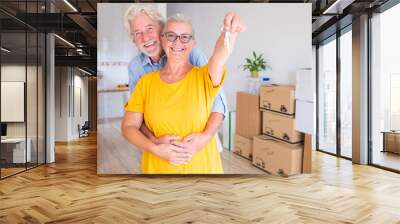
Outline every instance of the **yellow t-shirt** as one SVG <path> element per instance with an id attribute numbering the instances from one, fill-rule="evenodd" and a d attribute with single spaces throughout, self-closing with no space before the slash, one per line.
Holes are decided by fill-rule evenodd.
<path id="1" fill-rule="evenodd" d="M 226 69 L 224 72 L 222 80 L 219 86 L 214 87 L 208 72 L 208 65 L 201 67 L 193 67 L 183 79 L 174 83 L 167 83 L 161 80 L 160 71 L 154 71 L 143 76 L 138 82 L 125 108 L 126 111 L 143 113 L 146 125 L 154 134 L 157 137 L 167 134 L 175 134 L 182 138 L 194 132 L 202 132 L 206 125 L 212 108 L 214 98 L 221 86 L 225 77 Z M 187 164 L 177 165 L 173 165 L 148 151 L 144 151 L 142 159 L 142 174 L 219 174 L 223 173 L 222 165 L 215 138 L 213 138 L 205 147 L 197 152 Z"/>

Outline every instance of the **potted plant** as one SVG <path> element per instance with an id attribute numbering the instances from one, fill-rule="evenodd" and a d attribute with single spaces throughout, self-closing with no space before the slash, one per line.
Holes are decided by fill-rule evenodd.
<path id="1" fill-rule="evenodd" d="M 258 78 L 259 76 L 259 72 L 262 70 L 266 70 L 267 64 L 264 58 L 262 53 L 258 55 L 253 50 L 252 55 L 254 57 L 250 58 L 245 58 L 246 62 L 243 66 L 244 69 L 242 70 L 249 70 L 252 78 Z"/>

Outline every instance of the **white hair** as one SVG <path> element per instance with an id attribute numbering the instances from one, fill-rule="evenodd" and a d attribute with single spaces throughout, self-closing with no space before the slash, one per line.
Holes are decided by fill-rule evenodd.
<path id="1" fill-rule="evenodd" d="M 148 16 L 153 20 L 159 23 L 160 27 L 160 30 L 162 30 L 164 25 L 164 19 L 163 17 L 157 8 L 158 7 L 154 4 L 144 3 L 134 3 L 133 5 L 129 7 L 125 13 L 124 18 L 124 24 L 125 28 L 128 33 L 129 37 L 135 42 L 134 35 L 131 29 L 130 22 L 137 16 L 142 13 L 144 13 Z"/>
<path id="2" fill-rule="evenodd" d="M 194 41 L 194 38 L 195 40 L 194 35 L 195 37 L 194 32 L 195 34 L 194 29 L 191 20 L 183 15 L 184 14 L 178 13 L 169 17 L 168 18 L 165 24 L 163 29 L 163 33 L 165 33 L 167 28 L 168 23 L 175 22 L 177 22 L 186 23 L 190 25 L 192 29 L 192 37 Z"/>

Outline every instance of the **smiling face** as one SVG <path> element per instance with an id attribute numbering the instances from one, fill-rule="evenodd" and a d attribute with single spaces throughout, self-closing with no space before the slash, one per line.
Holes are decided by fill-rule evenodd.
<path id="1" fill-rule="evenodd" d="M 167 56 L 168 60 L 189 60 L 189 55 L 192 50 L 194 43 L 193 39 L 192 39 L 187 43 L 182 43 L 180 39 L 181 38 L 175 38 L 177 39 L 173 41 L 167 40 L 167 33 L 173 33 L 179 36 L 180 35 L 191 35 L 192 33 L 192 28 L 190 24 L 185 22 L 180 22 L 172 21 L 174 22 L 169 22 L 166 24 L 166 28 L 162 40 L 162 44 L 164 51 Z"/>
<path id="2" fill-rule="evenodd" d="M 160 33 L 161 29 L 160 24 L 156 21 L 152 20 L 147 14 L 141 13 L 134 18 L 130 23 L 132 34 L 134 37 L 137 48 L 142 52 L 150 57 L 159 57 L 162 51 L 160 41 Z"/>

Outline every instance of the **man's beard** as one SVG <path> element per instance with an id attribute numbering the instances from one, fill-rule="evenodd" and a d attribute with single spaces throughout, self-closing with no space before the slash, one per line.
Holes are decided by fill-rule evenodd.
<path id="1" fill-rule="evenodd" d="M 161 52 L 161 47 L 159 42 L 152 40 L 151 40 L 144 43 L 140 46 L 139 47 L 139 51 L 143 53 L 149 57 L 159 56 Z M 156 42 L 153 44 L 156 45 L 154 49 L 153 48 L 151 52 L 150 52 L 146 49 L 145 45 L 146 45 L 152 42 Z"/>

